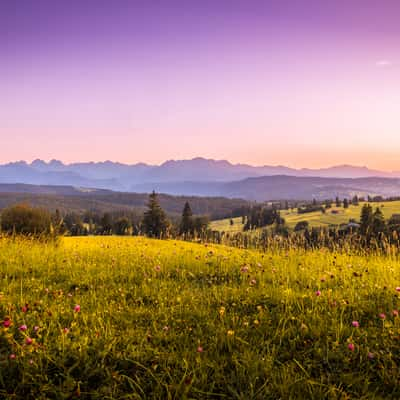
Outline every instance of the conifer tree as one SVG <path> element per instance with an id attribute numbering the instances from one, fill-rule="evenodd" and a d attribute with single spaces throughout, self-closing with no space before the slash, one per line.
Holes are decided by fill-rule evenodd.
<path id="1" fill-rule="evenodd" d="M 360 221 L 360 230 L 361 234 L 366 235 L 367 235 L 371 232 L 372 226 L 373 216 L 373 212 L 372 208 L 369 204 L 365 204 L 362 208 L 361 212 Z"/>
<path id="2" fill-rule="evenodd" d="M 148 209 L 144 214 L 142 225 L 143 230 L 148 236 L 153 237 L 159 238 L 166 234 L 168 226 L 168 221 L 166 215 L 164 211 L 161 207 L 159 203 L 157 194 L 153 191 L 149 196 L 149 201 L 147 205 Z"/>
<path id="3" fill-rule="evenodd" d="M 386 229 L 386 225 L 384 216 L 380 208 L 378 206 L 375 211 L 372 218 L 372 231 L 375 236 L 377 236 L 381 233 L 384 233 Z"/>
<path id="4" fill-rule="evenodd" d="M 189 202 L 186 202 L 183 209 L 181 221 L 180 226 L 180 234 L 186 234 L 193 233 L 193 215 Z"/>

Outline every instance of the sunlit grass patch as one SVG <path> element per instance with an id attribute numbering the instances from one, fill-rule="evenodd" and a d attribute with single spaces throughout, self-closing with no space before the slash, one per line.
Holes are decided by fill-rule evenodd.
<path id="1" fill-rule="evenodd" d="M 311 398 L 372 397 L 376 395 L 399 398 L 400 324 L 399 319 L 400 261 L 376 256 L 363 257 L 320 251 L 257 252 L 226 247 L 139 238 L 90 237 L 86 238 L 64 238 L 58 245 L 37 243 L 26 240 L 0 239 L 0 397 L 43 398 L 77 397 L 86 398 L 271 398 Z"/>

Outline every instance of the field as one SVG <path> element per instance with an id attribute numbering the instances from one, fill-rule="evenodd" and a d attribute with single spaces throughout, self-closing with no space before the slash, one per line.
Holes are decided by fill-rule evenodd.
<path id="1" fill-rule="evenodd" d="M 373 255 L 361 257 L 324 251 L 315 252 L 261 253 L 253 251 L 172 241 L 160 241 L 142 238 L 90 237 L 86 238 L 64 238 L 58 245 L 33 243 L 29 241 L 0 239 L 0 268 L 1 284 L 0 307 L 0 398 L 46 399 L 140 399 L 145 398 L 168 399 L 251 399 L 302 398 L 307 399 L 400 398 L 400 321 L 398 316 L 400 287 L 400 261 Z"/>
<path id="2" fill-rule="evenodd" d="M 325 214 L 321 212 L 313 212 L 302 214 L 297 214 L 297 209 L 289 210 L 282 210 L 281 214 L 289 228 L 294 228 L 297 223 L 301 221 L 308 221 L 310 227 L 325 227 L 331 225 L 338 225 L 348 223 L 350 219 L 359 220 L 362 207 L 364 203 L 361 203 L 357 206 L 350 205 L 348 209 L 333 207 L 327 210 Z M 243 230 L 242 218 L 234 218 L 234 225 L 230 226 L 230 219 L 225 219 L 211 222 L 210 227 L 215 230 L 229 232 L 239 232 Z M 388 219 L 394 214 L 400 214 L 400 201 L 395 201 L 391 202 L 373 202 L 369 203 L 373 208 L 380 207 L 386 219 Z M 336 210 L 337 214 L 331 212 Z"/>

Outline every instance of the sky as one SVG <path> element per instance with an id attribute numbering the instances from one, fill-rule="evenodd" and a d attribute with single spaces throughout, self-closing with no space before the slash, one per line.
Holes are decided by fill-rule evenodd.
<path id="1" fill-rule="evenodd" d="M 157 164 L 169 159 L 187 159 L 200 156 L 256 165 L 287 165 L 293 167 L 323 167 L 340 164 L 364 165 L 385 170 L 400 170 L 400 0 L 263 0 L 184 0 L 108 0 L 10 0 L 0 2 L 0 163 L 18 160 L 59 159 L 65 162 L 113 160 L 128 163 L 145 162 Z"/>

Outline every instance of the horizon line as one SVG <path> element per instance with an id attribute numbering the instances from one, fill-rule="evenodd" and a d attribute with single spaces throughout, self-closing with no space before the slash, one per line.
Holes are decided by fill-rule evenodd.
<path id="1" fill-rule="evenodd" d="M 345 163 L 312 168 L 313 167 L 295 167 L 283 164 L 261 164 L 257 165 L 244 162 L 233 162 L 227 159 L 221 159 L 209 158 L 201 156 L 195 156 L 197 157 L 187 158 L 167 159 L 159 163 L 151 163 L 143 161 L 139 161 L 131 163 L 119 161 L 115 161 L 108 159 L 104 160 L 70 161 L 70 162 L 55 158 L 47 159 L 37 158 L 26 160 L 20 159 L 20 160 L 0 162 L 0 166 L 5 166 L 13 164 L 23 163 L 30 166 L 35 162 L 42 162 L 48 165 L 55 162 L 60 163 L 65 166 L 69 166 L 77 164 L 105 164 L 107 163 L 118 164 L 126 166 L 130 166 L 145 165 L 151 167 L 159 167 L 169 162 L 184 162 L 198 160 L 217 162 L 226 162 L 233 166 L 247 166 L 257 168 L 269 167 L 276 168 L 286 168 L 298 171 L 310 170 L 314 171 L 344 167 L 366 169 L 373 171 L 387 173 L 397 173 L 400 171 L 392 170 L 371 168 L 366 165 L 361 165 Z"/>

